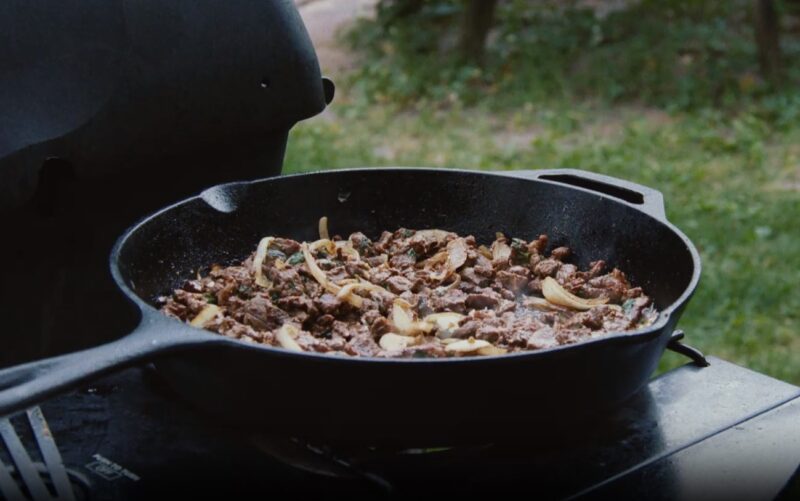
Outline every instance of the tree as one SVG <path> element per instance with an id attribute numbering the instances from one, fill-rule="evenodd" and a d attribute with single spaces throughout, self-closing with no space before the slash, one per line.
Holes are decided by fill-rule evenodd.
<path id="1" fill-rule="evenodd" d="M 469 0 L 465 8 L 462 20 L 459 44 L 461 55 L 465 60 L 479 65 L 483 62 L 487 36 L 492 26 L 495 8 L 498 1 L 495 0 Z"/>
<path id="2" fill-rule="evenodd" d="M 781 57 L 779 39 L 779 24 L 778 15 L 774 4 L 774 0 L 754 0 L 753 7 L 755 35 L 758 53 L 759 63 L 762 74 L 766 79 L 774 82 L 779 79 L 781 67 Z"/>

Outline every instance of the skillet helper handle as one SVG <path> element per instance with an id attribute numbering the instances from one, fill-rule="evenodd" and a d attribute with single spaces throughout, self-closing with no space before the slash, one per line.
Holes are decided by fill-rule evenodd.
<path id="1" fill-rule="evenodd" d="M 187 340 L 183 340 L 177 332 L 168 333 L 169 327 L 160 322 L 144 319 L 131 334 L 113 342 L 88 349 L 51 358 L 36 361 L 0 370 L 0 417 L 17 412 L 66 390 L 73 389 L 96 377 L 116 370 L 134 365 L 143 360 L 152 358 L 156 355 L 185 346 L 195 344 L 194 336 L 186 336 Z"/>
<path id="2" fill-rule="evenodd" d="M 672 351 L 685 356 L 692 360 L 694 364 L 700 367 L 708 367 L 710 364 L 704 355 L 701 351 L 693 347 L 683 343 L 680 341 L 686 336 L 682 330 L 675 330 L 672 334 L 666 348 Z"/>
<path id="3" fill-rule="evenodd" d="M 514 171 L 509 174 L 530 179 L 539 179 L 577 187 L 601 193 L 618 199 L 661 221 L 667 221 L 665 212 L 664 201 L 662 193 L 649 187 L 614 177 L 576 169 L 547 169 L 543 170 Z"/>

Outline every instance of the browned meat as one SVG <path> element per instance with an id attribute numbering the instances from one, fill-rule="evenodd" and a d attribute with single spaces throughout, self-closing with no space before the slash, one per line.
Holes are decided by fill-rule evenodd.
<path id="1" fill-rule="evenodd" d="M 388 290 L 394 293 L 399 294 L 411 290 L 414 284 L 407 278 L 401 275 L 390 276 L 387 280 L 386 278 L 385 284 Z"/>
<path id="2" fill-rule="evenodd" d="M 322 312 L 328 314 L 335 314 L 341 306 L 342 302 L 337 297 L 333 295 L 328 293 L 323 293 L 320 297 L 315 299 L 314 303 L 317 308 Z"/>
<path id="3" fill-rule="evenodd" d="M 549 276 L 554 276 L 563 264 L 558 260 L 550 258 L 540 261 L 535 265 L 533 271 L 538 277 L 543 278 Z"/>
<path id="4" fill-rule="evenodd" d="M 558 260 L 563 261 L 571 255 L 571 250 L 567 247 L 562 246 L 554 249 L 551 253 L 551 257 Z"/>
<path id="5" fill-rule="evenodd" d="M 466 307 L 473 309 L 486 309 L 496 307 L 500 300 L 495 296 L 487 292 L 476 294 L 469 294 L 466 299 L 465 302 Z"/>
<path id="6" fill-rule="evenodd" d="M 255 254 L 248 256 L 241 264 L 227 267 L 213 265 L 207 276 L 188 279 L 180 288 L 158 299 L 164 314 L 189 322 L 203 317 L 205 328 L 244 342 L 279 346 L 288 331 L 302 351 L 364 357 L 438 357 L 480 355 L 478 348 L 487 344 L 500 352 L 544 349 L 617 332 L 643 328 L 654 322 L 658 314 L 650 299 L 640 287 L 633 287 L 622 271 L 615 268 L 604 274 L 606 262 L 594 260 L 586 271 L 567 261 L 573 252 L 567 247 L 557 247 L 547 254 L 548 237 L 542 234 L 531 242 L 503 236 L 484 248 L 473 237 L 440 230 L 413 230 L 402 228 L 392 233 L 384 231 L 376 241 L 361 233 L 352 233 L 345 241 L 339 237 L 313 244 L 311 256 L 326 278 L 322 281 L 306 263 L 299 241 L 275 237 L 260 268 L 266 281 L 256 283 L 254 270 Z M 607 303 L 582 312 L 550 304 L 540 295 L 544 277 L 552 277 L 571 293 L 587 298 L 607 298 Z"/>
<path id="7" fill-rule="evenodd" d="M 262 296 L 257 296 L 245 303 L 244 310 L 244 322 L 254 328 L 262 331 L 269 330 L 275 330 L 279 328 L 288 320 L 289 316 L 286 312 L 273 305 L 269 299 Z"/>
<path id="8" fill-rule="evenodd" d="M 502 270 L 497 273 L 497 281 L 500 286 L 513 292 L 516 294 L 520 292 L 525 288 L 529 281 L 530 269 L 522 266 L 514 266 L 506 270 Z"/>

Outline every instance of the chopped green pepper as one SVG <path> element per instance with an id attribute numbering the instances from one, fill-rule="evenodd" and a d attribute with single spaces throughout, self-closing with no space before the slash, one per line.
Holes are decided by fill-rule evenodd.
<path id="1" fill-rule="evenodd" d="M 526 242 L 522 240 L 517 238 L 513 238 L 510 246 L 514 253 L 514 262 L 518 264 L 521 263 L 527 263 L 530 259 L 530 254 Z"/>
<path id="2" fill-rule="evenodd" d="M 303 253 L 298 251 L 290 256 L 287 261 L 287 263 L 291 265 L 295 265 L 300 263 L 304 261 L 304 257 Z"/>
<path id="3" fill-rule="evenodd" d="M 627 299 L 622 305 L 623 311 L 624 311 L 626 315 L 631 313 L 631 311 L 635 303 L 635 299 Z"/>

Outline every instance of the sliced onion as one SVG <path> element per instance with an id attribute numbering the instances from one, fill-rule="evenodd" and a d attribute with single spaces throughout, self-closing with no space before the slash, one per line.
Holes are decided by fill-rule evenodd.
<path id="1" fill-rule="evenodd" d="M 341 288 L 335 284 L 329 281 L 322 269 L 320 269 L 314 257 L 312 256 L 307 243 L 303 242 L 301 245 L 301 250 L 310 273 L 315 280 L 325 289 L 333 294 L 338 294 Z"/>
<path id="2" fill-rule="evenodd" d="M 309 244 L 309 248 L 311 252 L 316 252 L 319 248 L 324 247 L 326 251 L 329 255 L 334 255 L 336 249 L 335 245 L 331 240 L 327 239 L 320 239 Z"/>
<path id="3" fill-rule="evenodd" d="M 255 276 L 255 281 L 257 285 L 266 288 L 271 288 L 273 284 L 263 276 L 262 266 L 267 254 L 268 249 L 274 238 L 270 236 L 260 239 L 253 262 L 253 269 Z"/>
<path id="4" fill-rule="evenodd" d="M 510 258 L 511 254 L 511 247 L 502 240 L 496 240 L 491 247 L 492 256 L 492 260 L 496 262 L 505 262 Z"/>
<path id="5" fill-rule="evenodd" d="M 492 252 L 484 245 L 480 245 L 478 248 L 478 252 L 486 258 L 491 260 L 493 257 Z"/>
<path id="6" fill-rule="evenodd" d="M 457 288 L 461 283 L 462 279 L 460 274 L 455 274 L 455 279 L 449 285 L 445 286 L 444 287 L 444 291 L 449 290 Z"/>
<path id="7" fill-rule="evenodd" d="M 470 338 L 461 340 L 448 344 L 444 349 L 449 352 L 464 353 L 474 352 L 484 348 L 493 346 L 487 341 Z"/>
<path id="8" fill-rule="evenodd" d="M 216 305 L 212 304 L 208 304 L 190 321 L 190 325 L 197 327 L 202 327 L 219 314 L 221 313 L 221 309 Z"/>
<path id="9" fill-rule="evenodd" d="M 313 278 L 326 290 L 331 293 L 338 296 L 342 288 L 329 280 L 323 271 L 319 267 L 311 253 L 308 244 L 304 242 L 301 246 L 305 261 Z M 363 304 L 362 298 L 354 294 L 348 294 L 342 299 L 359 309 Z"/>
<path id="10" fill-rule="evenodd" d="M 451 233 L 447 231 L 439 229 L 424 229 L 416 231 L 412 238 L 430 240 L 445 240 Z"/>
<path id="11" fill-rule="evenodd" d="M 465 263 L 467 259 L 467 246 L 466 241 L 462 238 L 457 238 L 448 242 L 446 249 L 447 261 L 444 270 L 438 274 L 431 275 L 431 278 L 435 280 L 444 280 Z"/>
<path id="12" fill-rule="evenodd" d="M 440 338 L 448 338 L 452 336 L 452 332 L 458 328 L 460 321 L 467 317 L 464 315 L 452 312 L 444 312 L 431 314 L 423 318 L 423 322 L 431 324 L 435 326 L 437 331 L 436 336 Z"/>
<path id="13" fill-rule="evenodd" d="M 447 259 L 447 251 L 440 251 L 434 255 L 424 260 L 419 262 L 415 265 L 417 268 L 430 269 L 435 265 L 442 263 L 446 263 Z M 431 272 L 432 279 L 434 276 L 433 272 Z"/>
<path id="14" fill-rule="evenodd" d="M 328 217 L 324 216 L 320 218 L 318 225 L 318 229 L 320 238 L 325 240 L 329 239 L 328 224 Z"/>
<path id="15" fill-rule="evenodd" d="M 335 242 L 335 249 L 341 250 L 341 254 L 357 261 L 361 261 L 360 255 L 356 249 L 352 247 L 352 243 L 348 240 L 343 241 Z"/>
<path id="16" fill-rule="evenodd" d="M 552 303 L 545 299 L 533 296 L 523 298 L 523 307 L 537 309 L 539 310 L 554 311 L 562 309 L 562 307 Z"/>
<path id="17" fill-rule="evenodd" d="M 508 350 L 503 348 L 498 347 L 491 345 L 493 346 L 488 346 L 477 350 L 477 354 L 485 356 L 494 356 L 506 354 Z"/>
<path id="18" fill-rule="evenodd" d="M 391 318 L 393 326 L 398 333 L 405 335 L 415 335 L 429 332 L 433 329 L 433 325 L 429 323 L 416 321 L 410 305 L 405 301 L 399 298 L 394 300 Z"/>
<path id="19" fill-rule="evenodd" d="M 360 307 L 363 302 L 360 297 L 354 295 L 355 290 L 364 290 L 372 292 L 386 293 L 395 296 L 393 294 L 382 287 L 366 281 L 357 281 L 348 283 L 342 286 L 339 292 L 336 294 L 338 298 L 350 302 L 353 304 L 350 298 L 355 297 L 360 304 L 356 307 Z"/>
<path id="20" fill-rule="evenodd" d="M 556 280 L 551 277 L 546 277 L 542 282 L 542 292 L 545 298 L 551 303 L 579 310 L 588 310 L 595 306 L 607 303 L 609 298 L 584 299 L 574 295 L 562 287 Z"/>
<path id="21" fill-rule="evenodd" d="M 409 336 L 400 335 L 393 333 L 386 333 L 379 339 L 379 344 L 384 350 L 391 351 L 397 351 L 402 350 L 416 343 L 416 338 Z"/>
<path id="22" fill-rule="evenodd" d="M 295 339 L 299 333 L 299 330 L 293 324 L 284 323 L 276 333 L 275 337 L 279 344 L 284 348 L 291 351 L 296 351 L 301 352 L 305 350 L 297 343 Z"/>

